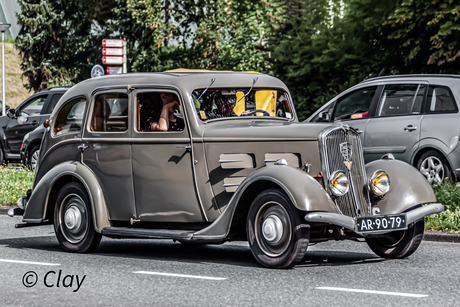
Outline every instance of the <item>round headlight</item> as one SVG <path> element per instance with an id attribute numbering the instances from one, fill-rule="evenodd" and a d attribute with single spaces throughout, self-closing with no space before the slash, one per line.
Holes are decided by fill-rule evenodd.
<path id="1" fill-rule="evenodd" d="M 348 192 L 349 188 L 349 184 L 348 179 L 344 172 L 340 171 L 337 171 L 333 173 L 329 179 L 329 186 L 332 193 L 336 196 L 342 196 Z"/>
<path id="2" fill-rule="evenodd" d="M 390 187 L 390 182 L 389 175 L 385 172 L 382 170 L 378 170 L 373 173 L 373 174 L 370 179 L 369 185 L 371 190 L 374 194 L 378 196 L 382 196 L 384 195 L 389 191 Z"/>

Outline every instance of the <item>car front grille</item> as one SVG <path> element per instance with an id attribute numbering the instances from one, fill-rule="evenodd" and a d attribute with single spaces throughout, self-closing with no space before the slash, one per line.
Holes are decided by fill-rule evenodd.
<path id="1" fill-rule="evenodd" d="M 335 203 L 342 214 L 353 217 L 370 215 L 370 206 L 369 193 L 366 184 L 367 178 L 365 170 L 361 143 L 359 135 L 345 125 L 343 126 L 335 126 L 328 128 L 321 133 L 320 140 L 323 175 L 325 186 L 328 187 L 328 181 L 331 175 L 336 171 L 341 171 L 345 173 L 348 178 L 349 184 L 349 190 L 343 197 L 335 197 Z"/>

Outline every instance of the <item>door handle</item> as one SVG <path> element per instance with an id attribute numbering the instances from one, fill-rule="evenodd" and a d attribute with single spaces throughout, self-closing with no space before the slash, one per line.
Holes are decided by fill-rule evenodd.
<path id="1" fill-rule="evenodd" d="M 175 147 L 178 148 L 182 148 L 188 150 L 190 150 L 192 148 L 191 144 L 186 144 L 188 145 L 179 145 Z"/>
<path id="2" fill-rule="evenodd" d="M 406 131 L 413 131 L 417 129 L 418 128 L 411 125 L 408 126 L 403 129 Z"/>
<path id="3" fill-rule="evenodd" d="M 39 122 L 35 120 L 31 122 L 33 123 L 32 124 L 33 126 L 37 126 L 39 123 Z"/>
<path id="4" fill-rule="evenodd" d="M 361 129 L 357 129 L 352 127 L 352 129 L 353 129 L 359 134 L 361 134 L 363 131 Z"/>
<path id="5" fill-rule="evenodd" d="M 84 144 L 79 145 L 78 148 L 79 150 L 80 148 L 81 152 L 84 152 L 85 149 L 89 147 L 87 145 L 83 143 Z"/>

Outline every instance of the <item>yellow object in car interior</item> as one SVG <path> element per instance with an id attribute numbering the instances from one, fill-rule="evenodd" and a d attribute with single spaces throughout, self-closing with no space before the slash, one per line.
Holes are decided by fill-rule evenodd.
<path id="1" fill-rule="evenodd" d="M 277 91 L 270 91 L 256 91 L 255 96 L 256 109 L 265 111 L 269 113 L 274 116 L 276 109 L 276 105 Z M 236 94 L 236 99 L 237 103 L 233 110 L 236 115 L 240 116 L 242 112 L 246 111 L 244 92 L 238 91 Z M 263 116 L 265 114 L 258 113 L 259 116 Z"/>

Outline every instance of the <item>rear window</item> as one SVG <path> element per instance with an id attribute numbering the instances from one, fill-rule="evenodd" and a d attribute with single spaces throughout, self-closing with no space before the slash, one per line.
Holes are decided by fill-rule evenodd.
<path id="1" fill-rule="evenodd" d="M 213 120 L 212 119 L 245 117 L 260 116 L 282 118 L 290 120 L 294 117 L 294 113 L 292 109 L 290 99 L 288 94 L 282 90 L 274 89 L 229 88 L 231 89 L 214 89 L 210 90 L 200 89 L 193 91 L 192 96 L 192 100 L 195 104 L 196 110 L 199 118 L 203 121 Z"/>
<path id="2" fill-rule="evenodd" d="M 75 98 L 66 103 L 59 112 L 56 117 L 53 130 L 54 135 L 60 135 L 73 132 L 80 132 L 81 130 L 86 104 L 86 100 L 83 98 Z"/>
<path id="3" fill-rule="evenodd" d="M 379 105 L 376 114 L 377 117 L 406 115 L 411 114 L 415 99 L 419 86 L 418 84 L 395 84 L 385 86 L 384 90 L 380 99 Z"/>
<path id="4" fill-rule="evenodd" d="M 425 107 L 425 113 L 456 113 L 458 110 L 456 103 L 452 94 L 449 88 L 445 86 L 430 85 L 427 96 Z"/>

